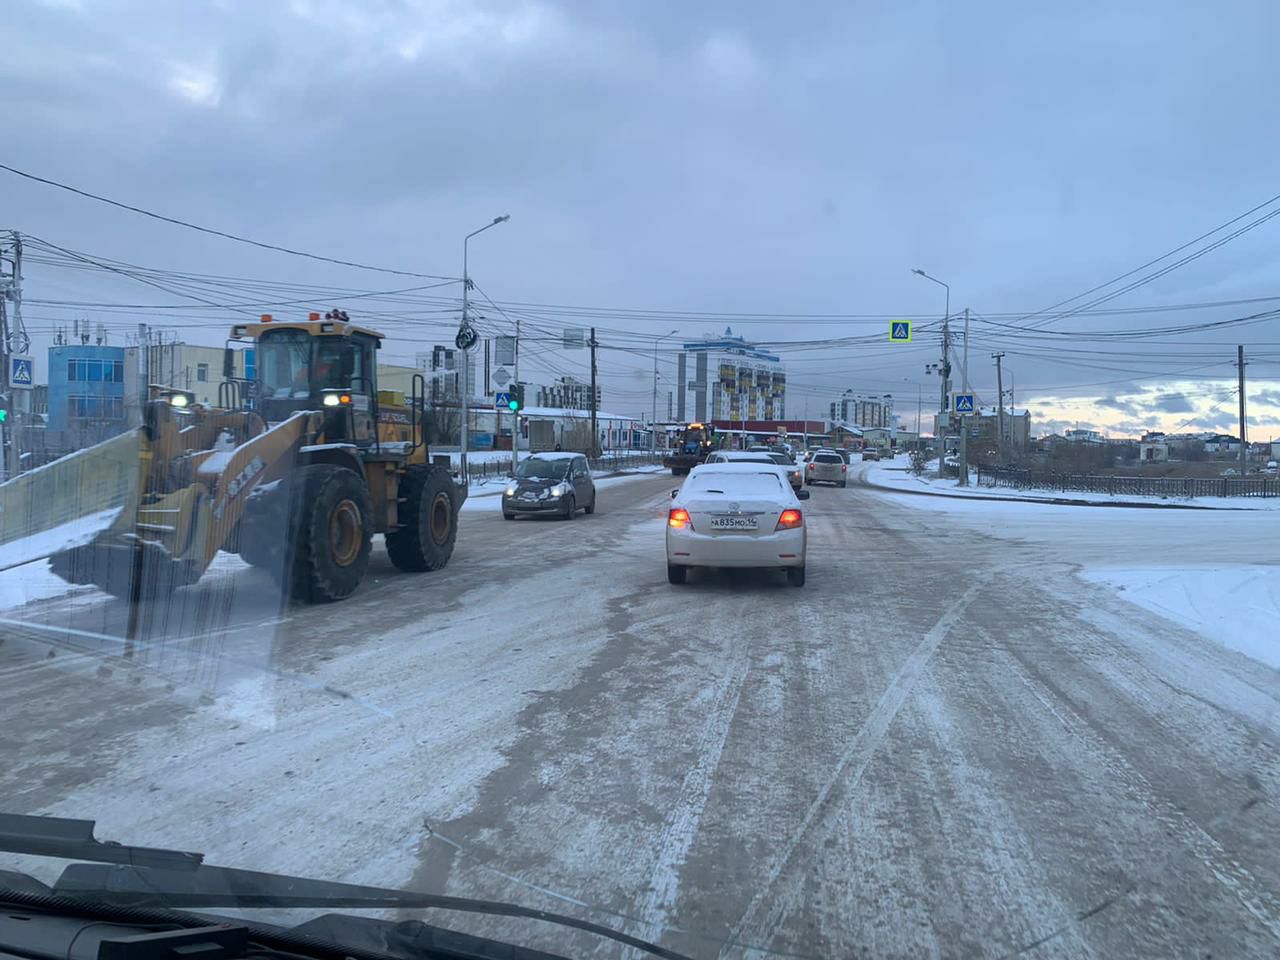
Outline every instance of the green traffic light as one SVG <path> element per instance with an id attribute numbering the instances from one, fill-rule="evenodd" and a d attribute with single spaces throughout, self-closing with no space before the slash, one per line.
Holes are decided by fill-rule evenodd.
<path id="1" fill-rule="evenodd" d="M 7 421 L 8 411 L 4 409 L 0 409 L 0 423 Z"/>
<path id="2" fill-rule="evenodd" d="M 510 410 L 514 412 L 519 410 L 519 400 L 513 399 L 508 402 L 508 406 Z"/>

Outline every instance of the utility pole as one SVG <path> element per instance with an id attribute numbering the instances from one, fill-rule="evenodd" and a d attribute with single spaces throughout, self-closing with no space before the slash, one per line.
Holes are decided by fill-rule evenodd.
<path id="1" fill-rule="evenodd" d="M 656 452 L 657 447 L 656 442 L 657 385 L 658 381 L 658 346 L 660 341 L 676 334 L 678 330 L 674 329 L 667 334 L 655 338 L 654 351 L 653 384 L 651 422 L 651 452 Z"/>
<path id="2" fill-rule="evenodd" d="M 469 374 L 469 347 L 475 344 L 475 332 L 469 325 L 469 293 L 471 286 L 468 269 L 468 245 L 471 238 L 480 233 L 510 219 L 509 214 L 493 218 L 491 222 L 464 236 L 464 258 L 462 306 L 461 319 L 455 345 L 461 355 L 462 367 L 460 381 L 462 385 L 461 408 L 460 467 L 464 483 L 468 483 L 467 460 L 469 433 L 469 393 L 471 388 Z"/>
<path id="3" fill-rule="evenodd" d="M 591 373 L 590 397 L 591 443 L 589 449 L 592 455 L 597 457 L 601 454 L 598 445 L 597 412 L 597 358 L 596 354 L 597 344 L 595 327 L 591 327 L 589 340 Z"/>
<path id="4" fill-rule="evenodd" d="M 998 411 L 999 448 L 1001 464 L 1005 462 L 1005 432 L 1004 409 L 1004 396 L 1002 376 L 1002 359 L 1005 352 L 999 352 L 992 355 L 997 367 Z"/>
<path id="5" fill-rule="evenodd" d="M 512 419 L 512 476 L 515 476 L 518 465 L 518 457 L 520 426 L 520 422 L 523 415 L 523 403 L 521 403 L 521 409 L 515 412 Z M 517 314 L 515 322 L 516 326 L 513 361 L 513 378 L 512 383 L 519 391 L 519 361 L 521 326 L 520 316 Z"/>
<path id="6" fill-rule="evenodd" d="M 1243 345 L 1238 345 L 1237 351 L 1239 409 L 1240 453 L 1240 474 L 1243 479 L 1247 475 L 1247 448 L 1246 425 L 1246 389 L 1244 349 Z"/>
<path id="7" fill-rule="evenodd" d="M 22 319 L 22 237 L 17 231 L 10 231 L 8 243 L 0 244 L 0 369 L 0 396 L 11 417 L 0 423 L 0 478 L 7 479 L 17 473 L 21 465 L 18 392 L 13 389 L 10 379 L 13 353 L 23 355 L 29 353 L 30 343 Z M 7 255 L 10 268 L 6 276 L 3 263 Z M 12 318 L 8 311 L 12 303 Z M 30 397 L 25 397 L 23 401 L 29 403 Z M 31 391 L 21 390 L 24 395 Z"/>

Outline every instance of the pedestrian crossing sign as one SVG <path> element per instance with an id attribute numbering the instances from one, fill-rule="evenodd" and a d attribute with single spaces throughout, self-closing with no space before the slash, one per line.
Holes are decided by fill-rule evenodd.
<path id="1" fill-rule="evenodd" d="M 908 343 L 912 341 L 912 325 L 910 321 L 903 320 L 891 321 L 890 327 L 889 340 L 892 342 Z"/>
<path id="2" fill-rule="evenodd" d="M 11 365 L 9 382 L 12 387 L 32 389 L 34 383 L 33 361 L 32 357 L 10 356 Z"/>
<path id="3" fill-rule="evenodd" d="M 953 411 L 958 414 L 973 414 L 975 410 L 975 395 L 972 393 L 955 393 L 953 403 Z"/>

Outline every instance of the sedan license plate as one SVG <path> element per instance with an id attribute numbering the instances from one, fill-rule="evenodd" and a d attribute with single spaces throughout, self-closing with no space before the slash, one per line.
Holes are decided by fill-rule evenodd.
<path id="1" fill-rule="evenodd" d="M 754 530 L 758 528 L 756 517 L 734 516 L 712 518 L 710 525 L 711 529 L 720 530 Z"/>

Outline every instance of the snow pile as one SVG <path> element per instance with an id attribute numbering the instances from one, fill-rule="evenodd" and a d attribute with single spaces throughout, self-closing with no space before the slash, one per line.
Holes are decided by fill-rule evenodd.
<path id="1" fill-rule="evenodd" d="M 72 585 L 49 571 L 47 562 L 41 560 L 0 572 L 0 610 L 11 610 L 33 601 L 57 597 L 76 591 L 89 591 L 93 588 Z"/>
<path id="2" fill-rule="evenodd" d="M 0 571 L 47 557 L 55 553 L 88 543 L 99 533 L 110 527 L 123 508 L 114 507 L 74 519 L 47 530 L 39 531 L 0 546 Z"/>
<path id="3" fill-rule="evenodd" d="M 1280 669 L 1280 566 L 1241 566 L 1222 568 L 1096 568 L 1082 572 L 1083 579 L 1115 588 L 1127 600 L 1270 666 Z"/>
<path id="4" fill-rule="evenodd" d="M 1214 642 L 1280 669 L 1280 567 L 1270 546 L 1280 537 L 1280 513 L 1243 510 L 1155 510 L 1138 506 L 1095 509 L 1074 505 L 950 496 L 908 496 L 886 492 L 875 494 L 902 506 L 947 515 L 942 522 L 963 526 L 985 535 L 1035 546 L 1047 558 L 1075 566 L 1080 578 L 1115 590 L 1120 597 Z M 1241 543 L 1249 546 L 1242 558 Z"/>

